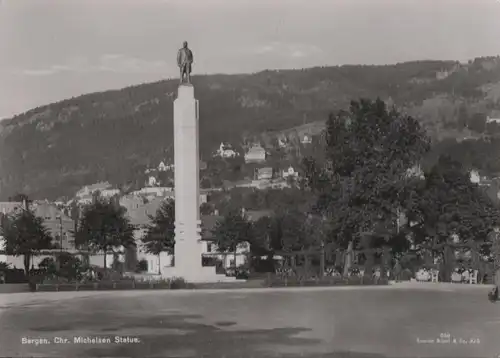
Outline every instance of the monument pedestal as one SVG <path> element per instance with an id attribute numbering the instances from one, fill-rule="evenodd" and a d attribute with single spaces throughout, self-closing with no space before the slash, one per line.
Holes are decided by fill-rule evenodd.
<path id="1" fill-rule="evenodd" d="M 215 267 L 202 267 L 202 260 L 203 246 L 201 240 L 199 165 L 199 120 L 198 103 L 194 95 L 194 87 L 189 84 L 181 84 L 178 90 L 178 95 L 174 102 L 174 147 L 175 183 L 175 246 L 174 250 L 175 256 L 174 266 L 161 267 L 162 277 L 180 277 L 189 282 L 213 282 L 232 281 L 234 278 L 216 274 Z"/>

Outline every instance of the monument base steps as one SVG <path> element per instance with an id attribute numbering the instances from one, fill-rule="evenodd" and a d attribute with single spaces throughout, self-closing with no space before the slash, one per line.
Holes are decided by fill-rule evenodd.
<path id="1" fill-rule="evenodd" d="M 204 266 L 195 268 L 190 268 L 189 270 L 178 267 L 172 266 L 167 266 L 162 268 L 162 278 L 167 279 L 177 278 L 181 278 L 190 283 L 212 283 L 227 282 L 246 281 L 244 280 L 238 280 L 234 277 L 229 277 L 223 274 L 217 274 L 215 271 L 215 267 Z"/>

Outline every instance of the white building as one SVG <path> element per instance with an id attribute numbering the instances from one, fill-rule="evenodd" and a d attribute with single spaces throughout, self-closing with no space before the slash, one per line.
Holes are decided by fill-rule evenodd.
<path id="1" fill-rule="evenodd" d="M 109 189 L 113 186 L 108 182 L 101 182 L 94 184 L 86 186 L 85 186 L 79 190 L 76 194 L 76 198 L 81 198 L 91 196 L 96 192 L 98 192 L 98 191 L 102 193 L 104 190 Z"/>
<path id="2" fill-rule="evenodd" d="M 416 177 L 421 179 L 425 179 L 425 176 L 423 170 L 422 170 L 420 165 L 417 164 L 410 168 L 406 170 L 406 175 L 408 178 L 412 177 Z"/>
<path id="3" fill-rule="evenodd" d="M 23 205 L 23 203 L 21 202 L 0 202 L 0 213 L 5 214 L 9 214 L 14 213 L 22 209 Z"/>
<path id="4" fill-rule="evenodd" d="M 219 148 L 216 152 L 214 156 L 220 157 L 223 158 L 233 158 L 238 156 L 239 154 L 231 148 L 231 146 L 227 144 L 221 143 Z"/>
<path id="5" fill-rule="evenodd" d="M 470 173 L 470 179 L 471 183 L 478 184 L 481 182 L 481 178 L 478 171 L 476 170 L 471 170 Z"/>
<path id="6" fill-rule="evenodd" d="M 148 179 L 147 185 L 150 187 L 154 187 L 157 186 L 158 183 L 156 177 L 152 176 L 151 175 Z"/>
<path id="7" fill-rule="evenodd" d="M 488 116 L 486 120 L 486 123 L 495 123 L 500 124 L 500 118 L 492 118 Z"/>
<path id="8" fill-rule="evenodd" d="M 163 172 L 167 171 L 172 170 L 175 168 L 174 164 L 166 164 L 162 160 L 158 166 L 157 170 L 161 172 Z"/>
<path id="9" fill-rule="evenodd" d="M 302 137 L 301 142 L 303 144 L 311 144 L 312 142 L 312 137 L 309 135 L 306 134 Z"/>
<path id="10" fill-rule="evenodd" d="M 283 138 L 278 138 L 278 144 L 279 148 L 286 148 L 287 146 L 287 140 L 284 136 Z"/>
<path id="11" fill-rule="evenodd" d="M 105 189 L 101 191 L 100 190 L 100 195 L 103 197 L 109 198 L 120 194 L 120 190 L 118 189 Z"/>
<path id="12" fill-rule="evenodd" d="M 256 163 L 265 162 L 266 158 L 266 152 L 264 148 L 259 144 L 255 144 L 257 145 L 252 146 L 245 155 L 245 162 L 248 163 Z"/>
<path id="13" fill-rule="evenodd" d="M 271 167 L 268 167 L 264 168 L 260 168 L 256 170 L 256 180 L 269 180 L 273 178 L 273 170 Z"/>
<path id="14" fill-rule="evenodd" d="M 163 161 L 161 161 L 158 167 L 158 171 L 166 171 L 167 169 L 167 167 Z"/>
<path id="15" fill-rule="evenodd" d="M 5 241 L 4 237 L 0 235 L 0 262 L 2 262 L 7 263 L 8 257 L 5 253 Z"/>
<path id="16" fill-rule="evenodd" d="M 173 198 L 174 196 L 174 191 L 172 187 L 145 187 L 147 188 L 142 188 L 139 190 L 132 192 L 131 194 L 136 196 L 153 197 L 168 197 Z"/>

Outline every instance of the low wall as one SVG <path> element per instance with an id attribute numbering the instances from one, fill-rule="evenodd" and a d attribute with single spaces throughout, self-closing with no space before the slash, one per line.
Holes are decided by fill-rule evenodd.
<path id="1" fill-rule="evenodd" d="M 30 292 L 30 289 L 28 284 L 0 284 L 0 294 L 5 293 L 15 293 L 26 292 Z"/>
<path id="2" fill-rule="evenodd" d="M 171 290 L 176 289 L 191 289 L 196 287 L 192 284 L 181 282 L 153 282 L 117 281 L 107 281 L 102 282 L 88 283 L 76 284 L 72 283 L 66 284 L 37 284 L 35 289 L 37 292 L 80 291 L 92 291 L 101 290 L 105 291 L 118 290 L 137 290 L 144 289 L 142 290 L 155 289 L 167 289 Z"/>
<path id="3" fill-rule="evenodd" d="M 389 281 L 386 279 L 374 279 L 370 277 L 357 277 L 359 276 L 343 277 L 329 276 L 318 279 L 300 279 L 296 277 L 281 277 L 273 274 L 269 274 L 265 281 L 266 286 L 271 287 L 306 286 L 333 286 L 356 285 L 354 286 L 363 285 L 388 285 Z"/>

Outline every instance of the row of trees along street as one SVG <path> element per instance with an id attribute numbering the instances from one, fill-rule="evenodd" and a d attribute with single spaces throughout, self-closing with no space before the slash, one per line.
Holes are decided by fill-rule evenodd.
<path id="1" fill-rule="evenodd" d="M 250 245 L 250 257 L 271 257 L 278 253 L 339 251 L 348 252 L 358 249 L 376 250 L 389 247 L 393 257 L 402 257 L 411 253 L 422 256 L 429 254 L 444 258 L 448 265 L 446 275 L 450 276 L 453 263 L 446 260 L 445 247 L 458 237 L 458 244 L 468 245 L 476 243 L 480 254 L 491 257 L 492 230 L 499 225 L 500 214 L 498 201 L 488 197 L 483 189 L 470 181 L 469 169 L 448 157 L 442 157 L 423 171 L 424 176 L 412 175 L 408 170 L 419 165 L 430 148 L 431 142 L 417 120 L 385 105 L 382 101 L 360 100 L 351 104 L 349 110 L 330 115 L 320 142 L 321 150 L 312 151 L 312 155 L 303 159 L 301 167 L 301 179 L 296 188 L 282 190 L 244 191 L 237 189 L 222 193 L 222 198 L 217 205 L 222 216 L 212 230 L 212 236 L 220 251 L 232 252 L 247 241 Z M 90 251 L 108 252 L 119 245 L 127 248 L 135 246 L 133 235 L 134 228 L 127 219 L 125 210 L 115 202 L 98 199 L 84 209 L 77 226 L 75 240 L 78 247 Z M 43 220 L 34 216 L 28 209 L 3 219 L 2 234 L 5 238 L 7 254 L 24 256 L 25 269 L 28 274 L 31 257 L 50 247 L 52 240 L 43 226 Z M 165 202 L 144 228 L 146 234 L 143 241 L 146 251 L 155 255 L 165 251 L 173 252 L 175 204 L 170 200 Z M 254 209 L 269 209 L 270 214 L 252 221 L 241 210 L 249 205 Z"/>

